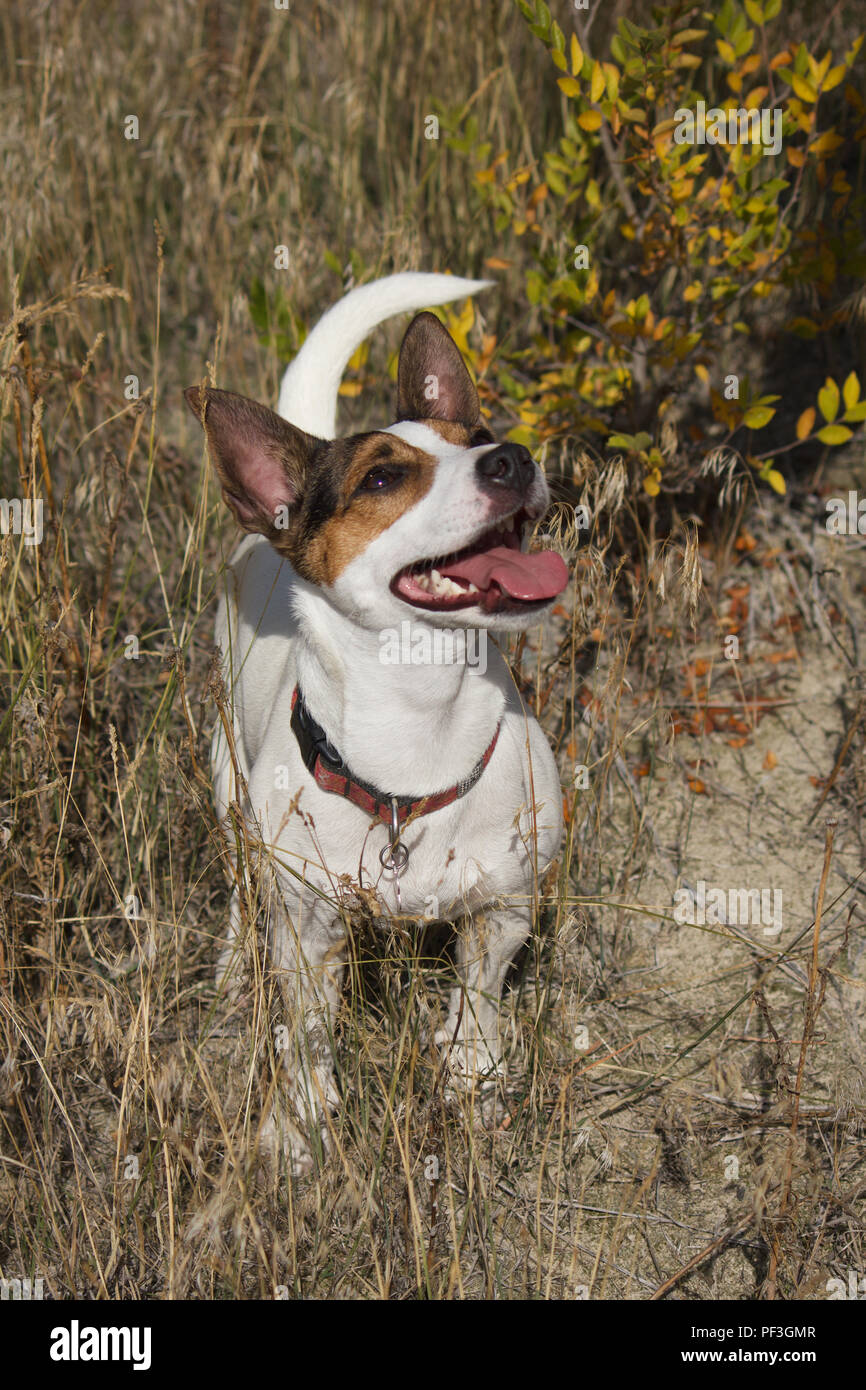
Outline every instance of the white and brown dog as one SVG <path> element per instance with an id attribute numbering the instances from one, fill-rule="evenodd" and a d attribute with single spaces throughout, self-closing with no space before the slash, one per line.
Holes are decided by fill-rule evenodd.
<path id="1" fill-rule="evenodd" d="M 312 1166 L 310 1136 L 337 1104 L 330 1042 L 345 961 L 347 911 L 358 901 L 357 888 L 375 891 L 386 912 L 458 922 L 459 985 L 453 990 L 447 1020 L 436 1036 L 456 1081 L 488 1089 L 500 1073 L 499 997 L 507 966 L 530 932 L 539 877 L 559 852 L 562 795 L 554 759 L 540 727 L 524 708 L 502 657 L 492 643 L 486 664 L 470 657 L 487 629 L 521 630 L 536 622 L 569 581 L 567 566 L 555 552 L 528 553 L 527 536 L 550 502 L 544 475 L 522 445 L 495 442 L 480 414 L 478 395 L 458 349 L 435 315 L 419 313 L 405 333 L 399 357 L 397 423 L 347 438 L 334 439 L 338 387 L 348 359 L 374 327 L 389 316 L 474 294 L 489 282 L 407 272 L 355 289 L 323 316 L 284 375 L 277 413 L 241 396 L 205 387 L 190 387 L 185 396 L 203 425 L 228 506 L 249 533 L 230 560 L 216 626 L 231 702 L 231 725 L 218 726 L 213 748 L 214 794 L 221 818 L 238 801 L 248 832 L 271 871 L 268 947 L 285 985 L 296 1041 L 286 1051 L 292 1117 L 275 1107 L 266 1124 L 268 1143 L 288 1154 L 295 1174 Z M 384 659 L 385 634 L 402 633 L 407 660 Z M 237 935 L 241 918 L 235 891 L 231 927 Z"/>

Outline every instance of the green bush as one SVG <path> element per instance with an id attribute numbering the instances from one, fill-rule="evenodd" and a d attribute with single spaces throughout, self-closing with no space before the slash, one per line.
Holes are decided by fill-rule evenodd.
<path id="1" fill-rule="evenodd" d="M 475 366 L 487 370 L 487 386 L 517 421 L 511 435 L 533 447 L 569 434 L 622 453 L 639 468 L 649 495 L 697 474 L 702 460 L 718 449 L 737 454 L 777 491 L 785 492 L 785 479 L 775 464 L 779 455 L 816 438 L 826 445 L 845 444 L 866 413 L 855 371 L 838 383 L 817 369 L 814 407 L 799 399 L 793 438 L 763 451 L 758 437 L 781 407 L 748 376 L 748 339 L 770 321 L 781 351 L 803 355 L 802 341 L 838 331 L 866 270 L 862 176 L 866 123 L 863 99 L 849 78 L 860 53 L 862 35 L 844 53 L 814 52 L 793 37 L 798 25 L 779 0 L 728 0 L 714 13 L 672 4 L 655 8 L 651 29 L 622 18 L 605 57 L 592 53 L 576 10 L 576 32 L 567 37 L 543 0 L 515 0 L 530 30 L 550 51 L 550 76 L 565 96 L 562 137 L 533 164 L 518 163 L 482 139 L 473 116 L 448 134 L 451 146 L 472 163 L 476 191 L 507 251 L 492 266 L 525 265 L 525 294 L 538 311 L 539 330 L 528 347 L 486 346 Z"/>

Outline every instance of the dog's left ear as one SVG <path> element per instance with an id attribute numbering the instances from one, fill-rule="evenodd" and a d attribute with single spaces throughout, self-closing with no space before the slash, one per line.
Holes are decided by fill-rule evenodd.
<path id="1" fill-rule="evenodd" d="M 458 347 L 440 321 L 431 313 L 425 312 L 416 316 L 408 327 L 399 351 L 397 421 L 433 419 L 458 422 L 472 427 L 480 418 L 480 409 L 478 395 Z"/>
<path id="2" fill-rule="evenodd" d="M 323 442 L 287 422 L 266 407 L 240 395 L 210 387 L 194 386 L 183 392 L 187 403 L 204 427 L 212 459 L 221 482 L 224 499 L 243 528 L 276 539 L 284 524 L 283 516 L 296 506 L 304 486 L 308 466 L 314 452 Z"/>

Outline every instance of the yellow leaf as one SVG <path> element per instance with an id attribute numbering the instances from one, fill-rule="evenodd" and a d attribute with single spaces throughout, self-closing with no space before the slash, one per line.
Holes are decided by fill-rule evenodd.
<path id="1" fill-rule="evenodd" d="M 679 47 L 686 43 L 693 42 L 706 36 L 707 29 L 685 29 L 674 36 L 672 43 L 672 47 Z"/>
<path id="2" fill-rule="evenodd" d="M 811 54 L 807 53 L 807 60 L 814 84 L 816 88 L 820 88 L 822 79 L 829 67 L 831 60 L 831 53 L 829 50 L 820 64 Z"/>
<path id="3" fill-rule="evenodd" d="M 752 0 L 745 0 L 745 10 L 750 20 L 757 25 L 762 25 L 764 21 L 764 16 L 761 7 Z"/>
<path id="4" fill-rule="evenodd" d="M 360 395 L 363 388 L 360 382 L 343 381 L 338 388 L 339 395 L 346 397 L 356 397 Z"/>
<path id="5" fill-rule="evenodd" d="M 821 155 L 831 152 L 843 144 L 844 142 L 843 138 L 831 130 L 823 134 L 809 146 L 809 153 L 813 153 Z"/>
<path id="6" fill-rule="evenodd" d="M 829 377 L 818 395 L 818 406 L 824 419 L 829 423 L 834 420 L 838 412 L 840 396 L 838 385 Z"/>
<path id="7" fill-rule="evenodd" d="M 733 66 L 736 61 L 736 53 L 734 48 L 731 43 L 723 39 L 716 39 L 717 50 L 724 61 L 730 65 Z"/>
<path id="8" fill-rule="evenodd" d="M 816 102 L 817 98 L 817 92 L 814 86 L 805 79 L 796 74 L 792 75 L 792 86 L 798 97 L 807 102 L 812 103 Z"/>
<path id="9" fill-rule="evenodd" d="M 572 77 L 565 76 L 557 79 L 558 85 L 565 95 L 571 97 L 575 97 L 580 95 L 580 84 Z"/>
<path id="10" fill-rule="evenodd" d="M 591 82 L 590 95 L 592 101 L 597 103 L 605 91 L 605 77 L 600 62 L 596 60 L 593 67 Z"/>
<path id="11" fill-rule="evenodd" d="M 744 413 L 743 419 L 743 423 L 747 428 L 756 430 L 764 428 L 774 416 L 775 412 L 771 407 L 763 406 L 753 406 Z"/>
<path id="12" fill-rule="evenodd" d="M 580 44 L 575 34 L 572 34 L 570 48 L 572 73 L 576 76 L 580 75 L 584 60 L 584 55 Z"/>
<path id="13" fill-rule="evenodd" d="M 705 384 L 709 382 L 709 373 L 707 367 L 701 363 L 697 363 L 694 368 L 695 372 L 699 379 L 705 383 Z"/>
<path id="14" fill-rule="evenodd" d="M 660 491 L 659 483 L 651 473 L 643 479 L 643 487 L 645 491 L 649 496 L 654 497 L 658 495 Z"/>
<path id="15" fill-rule="evenodd" d="M 858 402 L 860 395 L 860 384 L 856 373 L 852 371 L 846 379 L 843 385 L 843 399 L 847 410 L 850 409 Z"/>
<path id="16" fill-rule="evenodd" d="M 577 124 L 583 129 L 589 132 L 597 131 L 601 127 L 602 119 L 600 112 L 593 110 L 589 110 L 582 113 L 578 118 Z"/>
<path id="17" fill-rule="evenodd" d="M 815 421 L 816 413 L 814 408 L 809 407 L 802 413 L 797 422 L 796 429 L 796 436 L 798 441 L 801 441 L 808 437 L 812 430 Z"/>
<path id="18" fill-rule="evenodd" d="M 826 426 L 818 432 L 817 438 L 823 443 L 830 445 L 839 445 L 847 442 L 853 435 L 853 431 L 843 425 L 837 424 L 826 425 Z"/>
<path id="19" fill-rule="evenodd" d="M 523 445 L 531 450 L 537 445 L 538 441 L 537 432 L 529 427 L 519 426 L 507 432 L 506 438 L 511 441 Z"/>
<path id="20" fill-rule="evenodd" d="M 806 163 L 806 157 L 804 152 L 799 149 L 789 149 L 787 153 L 789 162 L 794 168 L 800 168 Z"/>
<path id="21" fill-rule="evenodd" d="M 686 302 L 692 302 L 700 297 L 702 292 L 702 285 L 700 281 L 695 281 L 687 287 L 683 293 L 683 297 Z"/>
<path id="22" fill-rule="evenodd" d="M 786 491 L 786 485 L 784 477 L 776 470 L 770 469 L 766 476 L 766 480 L 777 493 L 784 495 Z"/>
<path id="23" fill-rule="evenodd" d="M 830 69 L 822 83 L 821 88 L 822 92 L 828 92 L 837 86 L 843 80 L 846 70 L 845 64 L 840 64 Z"/>

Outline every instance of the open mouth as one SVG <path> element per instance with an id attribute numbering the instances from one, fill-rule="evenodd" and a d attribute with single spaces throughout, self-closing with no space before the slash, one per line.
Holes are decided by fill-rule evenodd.
<path id="1" fill-rule="evenodd" d="M 436 611 L 448 611 L 478 606 L 487 613 L 524 610 L 548 602 L 562 592 L 569 582 L 569 572 L 564 560 L 555 552 L 528 553 L 522 549 L 522 539 L 529 534 L 531 523 L 528 513 L 522 509 L 508 517 L 500 519 L 469 546 L 447 556 L 418 561 L 400 571 L 392 581 L 391 588 L 396 595 L 414 606 Z"/>

